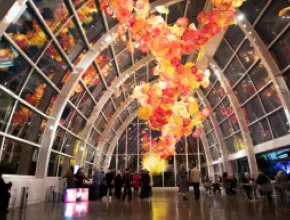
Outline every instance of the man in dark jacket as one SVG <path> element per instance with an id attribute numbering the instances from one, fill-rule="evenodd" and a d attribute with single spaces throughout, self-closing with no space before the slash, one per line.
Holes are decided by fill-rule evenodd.
<path id="1" fill-rule="evenodd" d="M 109 189 L 109 200 L 111 200 L 112 195 L 112 191 L 114 176 L 113 172 L 109 169 L 108 170 L 108 171 L 105 176 L 106 186 L 106 196 L 108 192 Z"/>
<path id="2" fill-rule="evenodd" d="M 10 181 L 7 185 L 4 181 L 2 177 L 2 173 L 3 174 L 1 167 L 0 169 L 0 212 L 8 212 L 8 208 L 10 196 L 9 190 L 11 189 L 12 185 L 12 184 Z"/>
<path id="3" fill-rule="evenodd" d="M 273 187 L 269 178 L 261 171 L 260 171 L 258 176 L 256 180 L 256 185 L 257 183 L 260 187 L 261 194 L 265 194 L 267 197 L 269 202 L 273 201 L 272 200 L 272 196 L 271 195 L 273 191 Z"/>
<path id="4" fill-rule="evenodd" d="M 130 201 L 132 197 L 131 187 L 132 185 L 133 179 L 131 173 L 130 174 L 129 169 L 126 169 L 125 172 L 124 177 L 123 175 L 124 189 L 123 199 L 124 201 L 128 192 L 128 198 L 129 196 L 128 200 Z"/>

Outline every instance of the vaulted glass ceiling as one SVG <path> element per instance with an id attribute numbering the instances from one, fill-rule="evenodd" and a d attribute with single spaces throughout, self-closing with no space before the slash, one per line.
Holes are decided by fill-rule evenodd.
<path id="1" fill-rule="evenodd" d="M 151 71 L 156 64 L 149 55 L 136 49 L 133 55 L 129 53 L 124 43 L 116 34 L 117 21 L 100 12 L 98 0 L 83 1 L 79 0 L 29 0 L 14 8 L 13 17 L 2 21 L 7 30 L 1 35 L 0 50 L 0 98 L 1 102 L 0 115 L 0 162 L 6 173 L 13 174 L 44 176 L 59 176 L 71 165 L 78 164 L 88 169 L 95 163 L 105 168 L 109 166 L 119 168 L 128 167 L 131 161 L 139 168 L 141 149 L 140 130 L 147 128 L 136 119 L 137 102 L 130 97 L 135 86 L 143 82 L 150 82 L 157 79 Z M 289 5 L 289 0 L 247 0 L 239 11 L 244 16 L 236 25 L 230 26 L 226 32 L 219 34 L 219 39 L 215 41 L 216 50 L 211 57 L 205 56 L 207 60 L 204 70 L 211 72 L 210 87 L 200 89 L 197 95 L 202 106 L 209 106 L 213 114 L 204 121 L 203 134 L 200 142 L 208 165 L 217 171 L 216 165 L 222 163 L 225 170 L 227 161 L 243 157 L 251 158 L 247 150 L 250 149 L 253 155 L 260 152 L 270 150 L 269 143 L 283 137 L 289 137 L 289 116 L 290 48 L 289 12 L 279 18 L 278 12 Z M 164 19 L 170 24 L 175 22 L 178 17 L 186 16 L 197 25 L 196 16 L 203 9 L 207 10 L 211 7 L 209 2 L 202 0 L 151 1 L 151 14 L 156 14 L 155 6 L 165 4 L 172 12 Z M 174 164 L 183 159 L 189 164 L 196 151 L 197 141 L 191 137 L 178 143 L 176 155 L 180 154 L 180 158 L 174 159 Z M 195 54 L 181 58 L 183 63 L 189 60 L 195 61 Z M 290 144 L 290 138 L 286 138 L 288 142 L 277 142 L 277 148 Z M 185 145 L 192 146 L 184 151 Z"/>

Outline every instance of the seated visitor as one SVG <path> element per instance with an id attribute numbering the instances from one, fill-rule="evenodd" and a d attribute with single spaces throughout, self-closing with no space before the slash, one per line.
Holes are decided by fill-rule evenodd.
<path id="1" fill-rule="evenodd" d="M 11 189 L 12 185 L 12 183 L 10 182 L 6 184 L 3 179 L 2 176 L 3 173 L 1 167 L 0 170 L 0 212 L 8 212 L 8 208 L 10 196 L 9 190 Z"/>

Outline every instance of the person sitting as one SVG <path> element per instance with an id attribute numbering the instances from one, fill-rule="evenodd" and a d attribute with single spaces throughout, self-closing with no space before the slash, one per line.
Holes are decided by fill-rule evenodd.
<path id="1" fill-rule="evenodd" d="M 9 212 L 8 209 L 9 202 L 10 196 L 9 190 L 11 189 L 12 185 L 12 183 L 10 182 L 6 184 L 3 179 L 2 177 L 3 173 L 2 169 L 0 168 L 0 200 L 0 212 Z"/>
<path id="2" fill-rule="evenodd" d="M 221 177 L 217 178 L 218 177 L 215 177 L 213 183 L 213 192 L 215 196 L 217 190 L 220 194 L 221 192 L 221 187 L 220 189 L 221 185 L 220 182 L 221 184 Z"/>
<path id="3" fill-rule="evenodd" d="M 234 195 L 237 193 L 238 184 L 238 181 L 236 177 L 234 176 L 236 175 L 232 175 L 230 179 L 230 192 L 233 196 Z"/>
<path id="4" fill-rule="evenodd" d="M 212 185 L 210 180 L 208 176 L 206 176 L 204 180 L 204 187 L 206 191 L 206 193 L 205 191 L 206 195 L 210 193 L 212 188 Z"/>

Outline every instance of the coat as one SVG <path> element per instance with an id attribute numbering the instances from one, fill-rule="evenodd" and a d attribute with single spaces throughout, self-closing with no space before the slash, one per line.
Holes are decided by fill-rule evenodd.
<path id="1" fill-rule="evenodd" d="M 181 169 L 178 173 L 178 177 L 179 191 L 181 193 L 188 193 L 189 191 L 188 176 L 188 174 L 186 170 L 184 168 L 182 171 Z"/>

